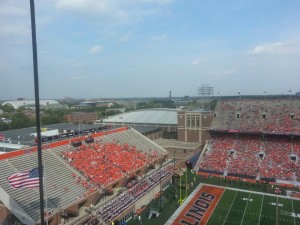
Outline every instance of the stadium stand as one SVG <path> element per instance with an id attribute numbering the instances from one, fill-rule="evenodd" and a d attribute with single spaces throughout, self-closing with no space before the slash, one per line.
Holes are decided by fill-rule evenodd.
<path id="1" fill-rule="evenodd" d="M 43 150 L 44 179 L 45 193 L 45 214 L 47 219 L 51 220 L 58 214 L 64 213 L 69 216 L 65 221 L 77 216 L 79 208 L 85 205 L 96 205 L 105 194 L 106 190 L 112 190 L 113 187 L 119 187 L 124 184 L 128 184 L 127 180 L 133 176 L 140 176 L 144 171 L 146 172 L 150 164 L 157 164 L 161 159 L 167 155 L 167 151 L 142 135 L 133 129 L 121 128 L 119 130 L 107 132 L 103 132 L 94 136 L 94 143 L 86 143 L 83 137 L 74 141 L 82 140 L 82 145 L 75 147 L 71 144 L 73 141 L 63 141 L 61 145 L 54 144 Z M 10 187 L 7 181 L 7 177 L 20 171 L 27 171 L 33 168 L 37 167 L 37 156 L 36 152 L 24 151 L 23 154 L 16 153 L 16 157 L 10 157 L 0 160 L 0 186 L 2 193 L 0 201 L 6 203 L 6 207 L 14 213 L 22 223 L 31 224 L 38 224 L 40 217 L 39 193 L 37 189 L 14 189 Z M 137 198 L 144 193 L 144 188 L 150 188 L 158 182 L 153 175 L 142 181 L 136 180 L 131 186 L 129 190 L 135 190 L 129 196 Z M 98 224 L 98 217 L 91 217 L 89 214 L 83 218 L 82 224 Z M 15 206 L 20 207 L 20 213 L 13 211 L 4 197 L 5 195 L 11 202 L 15 202 Z M 104 217 L 108 221 L 113 218 L 114 214 L 108 218 Z M 165 173 L 161 172 L 161 178 L 163 178 Z M 124 182 L 120 182 L 123 178 Z"/>
<path id="2" fill-rule="evenodd" d="M 300 181 L 300 166 L 299 162 L 300 152 L 300 100 L 277 100 L 273 101 L 267 100 L 226 100 L 218 103 L 216 110 L 216 116 L 212 122 L 211 135 L 211 139 L 205 146 L 203 155 L 200 160 L 198 172 L 205 172 L 209 174 L 216 174 L 224 176 L 234 176 L 242 178 L 249 178 L 255 180 L 275 180 L 279 182 L 292 184 Z"/>
<path id="3" fill-rule="evenodd" d="M 300 100 L 230 100 L 220 102 L 216 108 L 216 116 L 213 121 L 211 127 L 212 129 L 231 130 L 236 130 L 240 132 L 255 132 L 286 133 L 291 132 L 300 133 Z"/>
<path id="4" fill-rule="evenodd" d="M 153 172 L 135 184 L 130 188 L 102 206 L 98 209 L 97 213 L 101 218 L 106 223 L 110 221 L 129 207 L 132 203 L 136 201 L 147 193 L 151 189 L 159 183 L 163 179 L 168 176 L 172 175 L 173 171 L 172 169 L 172 165 L 168 165 L 161 168 Z"/>

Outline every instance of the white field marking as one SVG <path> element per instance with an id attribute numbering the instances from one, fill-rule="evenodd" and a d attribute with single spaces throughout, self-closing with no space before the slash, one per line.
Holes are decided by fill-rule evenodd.
<path id="1" fill-rule="evenodd" d="M 223 225 L 224 225 L 226 221 L 230 211 L 231 211 L 232 206 L 234 201 L 235 201 L 238 191 L 237 190 L 234 198 L 232 202 L 228 212 L 224 220 Z"/>
<path id="2" fill-rule="evenodd" d="M 219 200 L 215 206 L 214 210 L 212 212 L 209 216 L 207 220 L 207 222 L 209 222 L 209 220 L 214 211 L 217 207 L 217 206 L 223 195 L 226 190 L 225 188 Z M 208 223 L 205 224 L 206 225 Z"/>
<path id="3" fill-rule="evenodd" d="M 277 203 L 274 202 L 268 203 L 274 206 L 284 207 L 283 206 L 283 204 L 279 203 L 278 202 L 278 197 L 277 199 Z"/>
<path id="4" fill-rule="evenodd" d="M 253 200 L 254 199 L 246 198 L 240 198 L 245 201 L 249 201 L 252 202 Z M 249 193 L 250 193 L 250 192 L 249 191 Z M 250 194 L 249 195 L 250 197 Z"/>
<path id="5" fill-rule="evenodd" d="M 278 197 L 275 199 L 277 199 L 276 212 L 276 225 L 278 225 Z"/>
<path id="6" fill-rule="evenodd" d="M 294 212 L 293 201 L 291 198 L 292 208 L 293 213 Z M 296 225 L 296 221 L 294 216 L 294 225 Z"/>
<path id="7" fill-rule="evenodd" d="M 247 201 L 246 206 L 244 210 L 243 216 L 242 217 L 241 224 L 240 225 L 244 224 L 243 223 L 244 216 L 249 202 L 250 201 L 254 200 L 252 199 L 250 199 L 250 194 L 251 194 L 250 192 L 248 198 L 245 199 L 249 200 Z M 244 201 L 244 198 L 243 199 Z"/>
<path id="8" fill-rule="evenodd" d="M 258 225 L 260 224 L 261 215 L 262 211 L 263 202 L 264 198 L 264 196 L 263 194 L 262 200 L 260 212 Z"/>

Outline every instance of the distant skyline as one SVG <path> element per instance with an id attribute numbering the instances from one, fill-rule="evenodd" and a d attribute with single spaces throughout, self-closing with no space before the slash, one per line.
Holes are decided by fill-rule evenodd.
<path id="1" fill-rule="evenodd" d="M 226 95 L 255 95 L 274 94 L 286 94 L 300 92 L 300 0 L 229 0 L 225 1 L 205 0 L 54 0 L 35 0 L 36 10 L 37 38 L 40 90 L 40 99 L 54 99 L 67 97 L 76 98 L 119 98 L 142 97 L 168 97 L 170 89 L 173 96 L 196 96 L 198 87 L 205 83 L 214 87 L 215 94 Z M 30 12 L 29 0 L 0 0 L 0 100 L 21 98 L 34 99 L 31 39 Z"/>

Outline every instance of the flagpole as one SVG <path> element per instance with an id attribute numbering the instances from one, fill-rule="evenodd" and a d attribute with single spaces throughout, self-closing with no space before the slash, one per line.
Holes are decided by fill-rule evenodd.
<path id="1" fill-rule="evenodd" d="M 39 181 L 40 203 L 40 209 L 41 225 L 44 225 L 44 203 L 43 182 L 43 172 L 42 159 L 41 138 L 41 134 L 40 113 L 39 92 L 38 70 L 37 50 L 36 37 L 35 13 L 34 1 L 35 0 L 30 0 L 31 21 L 32 41 L 33 60 L 34 78 L 35 101 L 36 115 L 37 138 L 37 143 L 38 161 Z"/>
<path id="2" fill-rule="evenodd" d="M 45 166 L 46 164 L 43 165 L 44 170 L 43 173 L 44 183 L 45 195 L 46 207 L 45 211 L 46 209 L 46 225 L 48 225 L 48 198 L 46 188 L 47 188 L 46 181 L 46 166 Z"/>

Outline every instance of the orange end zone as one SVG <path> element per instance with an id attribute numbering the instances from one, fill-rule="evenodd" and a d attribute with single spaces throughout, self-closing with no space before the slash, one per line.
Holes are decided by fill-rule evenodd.
<path id="1" fill-rule="evenodd" d="M 188 203 L 182 211 L 172 224 L 173 225 L 203 225 L 207 223 L 215 207 L 219 201 L 225 189 L 216 187 L 208 186 L 203 186 L 196 194 Z"/>

